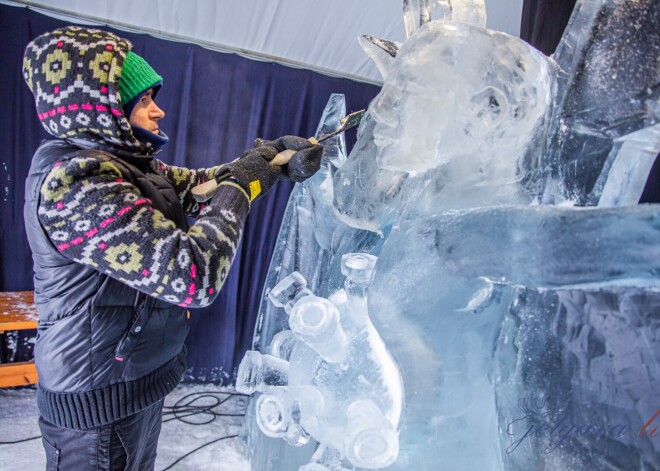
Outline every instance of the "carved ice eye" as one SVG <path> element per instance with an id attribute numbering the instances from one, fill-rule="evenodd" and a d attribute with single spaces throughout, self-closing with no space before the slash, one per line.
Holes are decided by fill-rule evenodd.
<path id="1" fill-rule="evenodd" d="M 484 118 L 490 115 L 492 117 L 498 117 L 502 112 L 507 100 L 503 93 L 492 87 L 488 87 L 477 93 L 471 98 L 471 102 L 477 111 L 477 118 Z"/>

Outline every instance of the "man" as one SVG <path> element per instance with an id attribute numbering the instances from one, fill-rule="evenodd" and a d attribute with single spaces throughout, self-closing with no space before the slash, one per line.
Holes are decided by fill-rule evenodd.
<path id="1" fill-rule="evenodd" d="M 41 145 L 34 155 L 26 185 L 25 222 L 34 262 L 35 301 L 40 315 L 35 356 L 39 376 L 38 401 L 43 439 L 49 469 L 81 470 L 94 469 L 153 470 L 164 397 L 177 385 L 185 368 L 184 340 L 189 329 L 186 308 L 206 306 L 215 299 L 229 271 L 252 200 L 265 194 L 280 178 L 289 177 L 301 182 L 319 168 L 322 148 L 302 138 L 287 136 L 276 141 L 263 141 L 230 164 L 197 170 L 169 166 L 153 157 L 168 140 L 157 124 L 165 114 L 154 102 L 163 79 L 140 57 L 132 52 L 130 42 L 105 31 L 69 26 L 43 35 L 26 46 L 23 71 L 27 83 L 34 95 L 38 116 L 46 130 L 56 138 Z M 212 199 L 201 210 L 189 191 L 197 184 L 215 178 L 219 185 Z M 267 163 L 279 152 L 288 148 L 296 151 L 287 167 Z M 186 215 L 197 216 L 197 222 L 188 228 Z"/>

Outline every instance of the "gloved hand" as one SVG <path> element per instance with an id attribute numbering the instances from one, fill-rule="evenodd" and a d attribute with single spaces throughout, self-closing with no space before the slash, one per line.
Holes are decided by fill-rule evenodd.
<path id="1" fill-rule="evenodd" d="M 287 135 L 271 141 L 267 141 L 259 138 L 255 139 L 255 146 L 270 146 L 275 148 L 280 152 L 289 149 L 297 151 L 291 158 L 288 163 L 282 166 L 283 170 L 284 176 L 296 182 L 302 182 L 314 175 L 319 170 L 323 151 L 323 147 L 318 144 L 313 144 L 307 139 L 295 136 Z"/>
<path id="2" fill-rule="evenodd" d="M 260 146 L 255 148 L 247 150 L 237 159 L 224 166 L 230 174 L 246 191 L 250 197 L 250 202 L 266 194 L 278 180 L 283 177 L 283 170 L 281 166 L 268 164 L 279 152 L 274 146 Z"/>

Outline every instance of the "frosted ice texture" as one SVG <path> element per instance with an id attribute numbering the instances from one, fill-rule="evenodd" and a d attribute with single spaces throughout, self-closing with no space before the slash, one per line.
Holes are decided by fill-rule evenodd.
<path id="1" fill-rule="evenodd" d="M 660 407 L 660 208 L 656 205 L 633 206 L 659 149 L 657 72 L 659 65 L 658 1 L 579 1 L 553 62 L 517 39 L 456 20 L 455 9 L 440 22 L 428 21 L 428 11 L 443 2 L 406 2 L 410 38 L 402 46 L 368 37 L 361 42 L 384 75 L 384 86 L 362 121 L 356 146 L 346 159 L 342 138 L 329 142 L 322 172 L 292 192 L 266 285 L 273 302 L 264 295 L 253 349 L 288 364 L 286 387 L 280 385 L 283 374 L 261 375 L 273 379 L 251 404 L 252 425 L 247 430 L 253 470 L 326 470 L 373 469 L 377 462 L 362 463 L 332 431 L 307 418 L 322 416 L 326 397 L 353 393 L 327 410 L 346 438 L 354 412 L 386 434 L 374 437 L 372 449 L 385 450 L 396 441 L 398 452 L 388 470 L 660 469 L 660 440 L 643 427 Z M 308 337 L 291 319 L 295 304 L 306 299 L 325 306 L 318 311 L 338 310 L 343 337 L 334 326 L 325 335 Z M 368 364 L 351 364 L 352 338 L 343 313 L 352 312 L 350 324 L 366 318 L 367 333 L 385 353 Z M 346 253 L 376 255 L 373 277 L 353 285 L 356 274 L 346 267 Z M 402 380 L 401 410 L 391 415 L 393 401 L 378 402 L 379 394 L 364 385 L 383 384 L 386 378 Z M 332 96 L 317 133 L 333 130 L 346 110 L 341 96 Z M 281 417 L 287 425 L 265 438 L 272 417 Z M 347 361 L 351 375 L 332 374 Z M 365 354 L 373 350 L 371 343 L 358 349 Z"/>
<path id="2" fill-rule="evenodd" d="M 660 38 L 660 5 L 654 0 L 601 1 L 579 2 L 554 56 L 560 68 L 558 93 L 551 126 L 551 138 L 543 155 L 542 168 L 546 175 L 542 191 L 543 202 L 553 204 L 571 201 L 580 204 L 598 204 L 602 187 L 594 184 L 597 180 L 604 181 L 608 175 L 617 179 L 622 170 L 611 171 L 612 163 L 620 153 L 618 147 L 629 140 L 638 138 L 638 131 L 646 129 L 656 135 L 643 137 L 646 149 L 635 153 L 639 166 L 649 169 L 660 149 L 658 143 L 659 88 L 658 81 Z M 646 176 L 635 180 L 634 188 L 641 192 Z"/>

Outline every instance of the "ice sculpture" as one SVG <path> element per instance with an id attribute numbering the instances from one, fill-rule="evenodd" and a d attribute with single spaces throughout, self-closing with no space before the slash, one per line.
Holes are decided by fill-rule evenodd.
<path id="1" fill-rule="evenodd" d="M 360 41 L 385 78 L 383 88 L 363 118 L 355 148 L 346 159 L 342 137 L 329 142 L 322 171 L 292 193 L 265 287 L 277 304 L 263 298 L 254 344 L 239 371 L 238 385 L 249 391 L 253 376 L 264 378 L 251 404 L 252 425 L 246 430 L 253 470 L 345 470 L 378 468 L 377 460 L 361 463 L 344 443 L 353 413 L 361 413 L 360 423 L 380 423 L 386 434 L 372 441 L 376 451 L 396 443 L 399 454 L 380 463 L 391 470 L 660 469 L 660 441 L 657 434 L 660 387 L 660 206 L 634 206 L 660 146 L 658 69 L 660 64 L 659 2 L 652 0 L 580 0 L 554 57 L 549 59 L 518 39 L 485 29 L 483 1 L 404 1 L 408 39 L 403 45 L 367 36 Z M 310 336 L 291 315 L 294 309 L 275 295 L 284 287 L 295 287 L 292 302 L 312 301 L 339 312 L 340 322 L 325 335 Z M 347 254 L 378 257 L 361 295 L 343 297 Z M 385 353 L 360 366 L 348 324 L 359 318 L 368 319 L 369 333 Z M 317 133 L 331 131 L 347 110 L 340 96 L 332 96 Z M 352 372 L 346 376 L 331 375 L 341 364 Z M 281 368 L 268 369 L 268 354 Z M 387 389 L 368 389 L 371 384 L 389 384 Z M 332 430 L 341 427 L 342 441 Z"/>
<path id="2" fill-rule="evenodd" d="M 402 412 L 403 388 L 398 369 L 369 318 L 366 296 L 376 258 L 367 254 L 346 254 L 342 259 L 342 272 L 346 278 L 345 288 L 334 293 L 331 299 L 315 296 L 307 287 L 306 279 L 297 271 L 288 275 L 269 292 L 270 302 L 287 313 L 290 330 L 283 330 L 272 339 L 270 355 L 251 350 L 241 362 L 236 385 L 237 390 L 244 393 L 263 392 L 256 401 L 256 419 L 259 427 L 267 436 L 283 438 L 294 446 L 306 444 L 311 436 L 342 455 L 353 465 L 371 469 L 379 469 L 392 463 L 398 457 L 398 427 Z M 310 471 L 330 464 L 327 457 L 300 469 Z"/>

